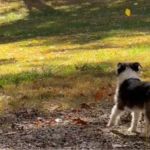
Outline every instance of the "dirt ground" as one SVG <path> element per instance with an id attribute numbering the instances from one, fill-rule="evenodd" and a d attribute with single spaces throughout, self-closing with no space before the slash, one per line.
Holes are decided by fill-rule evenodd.
<path id="1" fill-rule="evenodd" d="M 42 115 L 35 110 L 22 110 L 19 112 L 12 114 L 8 114 L 0 118 L 0 149 L 3 150 L 65 150 L 111 150 L 146 150 L 150 149 L 150 140 L 143 137 L 138 133 L 130 134 L 127 131 L 131 119 L 130 115 L 126 114 L 122 118 L 120 127 L 107 128 L 106 125 L 108 121 L 109 114 L 113 104 L 112 101 L 105 100 L 98 103 L 88 104 L 83 103 L 79 109 L 61 110 L 56 110 L 47 116 Z M 139 132 L 143 130 L 142 128 L 143 124 L 139 124 Z"/>

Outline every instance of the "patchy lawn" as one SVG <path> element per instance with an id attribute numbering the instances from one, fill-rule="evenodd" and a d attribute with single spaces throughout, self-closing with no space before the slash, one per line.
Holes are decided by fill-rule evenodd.
<path id="1" fill-rule="evenodd" d="M 129 135 L 126 131 L 130 121 L 130 116 L 126 115 L 122 121 L 122 126 L 110 129 L 106 128 L 106 124 L 113 104 L 112 100 L 114 93 L 116 80 L 115 73 L 116 64 L 121 61 L 137 61 L 141 63 L 143 67 L 143 72 L 142 76 L 144 80 L 150 80 L 150 58 L 149 60 L 150 52 L 150 4 L 148 0 L 138 0 L 134 1 L 116 0 L 46 0 L 47 7 L 46 11 L 33 9 L 30 13 L 22 1 L 17 0 L 9 1 L 0 0 L 0 5 L 0 136 L 0 149 L 30 150 L 61 149 L 111 149 L 120 149 L 124 150 L 129 149 L 150 149 L 149 140 L 140 136 L 139 134 Z M 131 16 L 127 17 L 125 14 L 126 7 L 131 10 Z M 139 133 L 143 128 L 143 123 L 138 126 Z"/>
<path id="2" fill-rule="evenodd" d="M 150 65 L 149 56 L 150 52 L 149 15 L 149 4 L 147 0 L 133 2 L 119 1 L 116 0 L 112 1 L 90 1 L 70 1 L 66 0 L 58 1 L 47 1 L 47 4 L 54 8 L 54 10 L 41 12 L 35 10 L 29 13 L 22 1 L 16 1 L 10 2 L 1 2 L 0 17 L 0 68 L 1 74 L 0 79 L 1 91 L 5 96 L 2 97 L 1 108 L 8 110 L 9 109 L 16 110 L 24 107 L 27 108 L 37 108 L 44 111 L 53 109 L 57 107 L 61 108 L 65 108 L 77 107 L 84 102 L 88 103 L 97 101 L 97 99 L 112 99 L 113 92 L 115 85 L 115 66 L 120 61 L 137 61 L 142 63 L 144 69 L 143 76 L 144 80 L 149 80 L 149 69 Z M 124 10 L 129 7 L 133 14 L 129 17 L 125 16 Z M 8 104 L 8 108 L 2 106 L 6 106 Z"/>

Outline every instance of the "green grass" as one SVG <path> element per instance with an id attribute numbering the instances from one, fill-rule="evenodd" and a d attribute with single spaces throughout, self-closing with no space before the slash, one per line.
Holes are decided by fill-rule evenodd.
<path id="1" fill-rule="evenodd" d="M 115 79 L 115 67 L 118 62 L 125 61 L 137 61 L 141 63 L 144 69 L 143 76 L 144 80 L 149 80 L 150 73 L 148 68 L 150 67 L 149 54 L 150 56 L 150 30 L 149 26 L 150 20 L 150 3 L 146 0 L 137 0 L 138 5 L 135 5 L 134 2 L 127 2 L 123 0 L 115 0 L 111 2 L 98 1 L 93 2 L 92 0 L 71 2 L 66 0 L 62 0 L 61 2 L 47 1 L 47 5 L 51 3 L 54 10 L 40 12 L 37 10 L 29 13 L 22 2 L 16 0 L 12 2 L 2 2 L 0 12 L 0 70 L 1 74 L 0 79 L 0 84 L 6 94 L 10 95 L 16 100 L 19 92 L 24 95 L 28 95 L 28 100 L 22 100 L 21 103 L 17 101 L 15 106 L 19 107 L 23 105 L 30 107 L 39 105 L 45 107 L 49 103 L 58 103 L 66 108 L 71 107 L 82 102 L 89 102 L 94 101 L 94 94 L 104 86 L 107 87 L 109 82 L 114 85 Z M 126 8 L 130 8 L 133 14 L 129 17 L 125 16 L 124 12 Z M 32 88 L 36 82 L 37 86 L 35 92 Z M 44 101 L 40 99 L 41 95 L 45 95 Z M 85 94 L 85 98 L 81 96 L 83 92 Z M 51 91 L 47 90 L 52 87 Z"/>

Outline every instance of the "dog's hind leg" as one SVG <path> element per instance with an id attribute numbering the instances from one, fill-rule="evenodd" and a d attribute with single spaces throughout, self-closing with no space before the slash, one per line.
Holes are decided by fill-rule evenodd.
<path id="1" fill-rule="evenodd" d="M 144 132 L 144 136 L 149 137 L 150 137 L 150 132 L 149 134 L 150 130 L 150 121 L 145 115 L 145 123 Z"/>
<path id="2" fill-rule="evenodd" d="M 144 116 L 145 120 L 145 125 L 144 132 L 144 136 L 149 137 L 150 135 L 150 102 L 147 102 L 145 105 L 145 118 Z"/>
<path id="3" fill-rule="evenodd" d="M 132 119 L 130 128 L 127 130 L 130 132 L 136 132 L 137 125 L 140 117 L 141 112 L 138 110 L 134 110 L 136 111 L 133 111 L 131 115 L 132 115 Z"/>
<path id="4" fill-rule="evenodd" d="M 109 127 L 115 124 L 115 125 L 118 124 L 119 119 L 120 117 L 120 113 L 121 115 L 122 110 L 118 108 L 117 104 L 115 104 L 112 109 L 109 122 L 108 122 L 107 126 Z"/>

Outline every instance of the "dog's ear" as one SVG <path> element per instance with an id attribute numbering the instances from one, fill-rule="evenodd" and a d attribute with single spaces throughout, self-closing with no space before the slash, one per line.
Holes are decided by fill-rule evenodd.
<path id="1" fill-rule="evenodd" d="M 139 62 L 135 62 L 131 64 L 131 68 L 135 71 L 137 72 L 141 70 L 142 68 L 141 64 Z"/>
<path id="2" fill-rule="evenodd" d="M 117 65 L 117 75 L 118 75 L 123 72 L 126 68 L 126 65 L 124 63 L 120 63 L 120 61 Z"/>
<path id="3" fill-rule="evenodd" d="M 120 67 L 124 64 L 120 62 L 117 64 L 117 68 L 118 68 Z"/>

